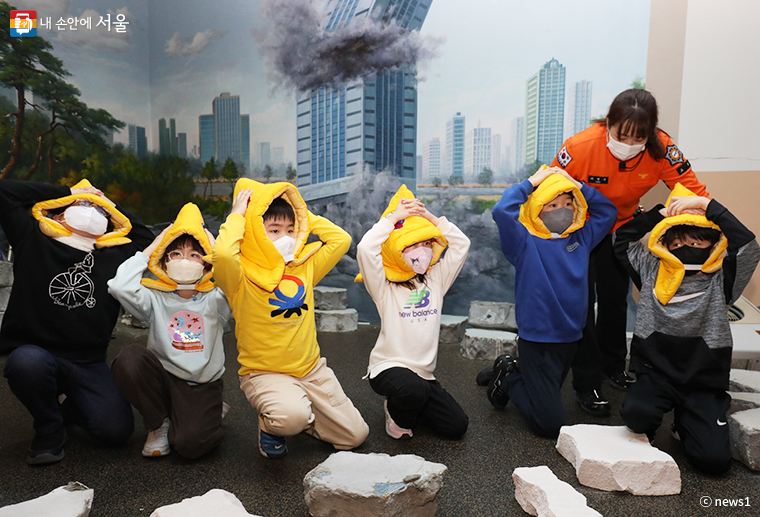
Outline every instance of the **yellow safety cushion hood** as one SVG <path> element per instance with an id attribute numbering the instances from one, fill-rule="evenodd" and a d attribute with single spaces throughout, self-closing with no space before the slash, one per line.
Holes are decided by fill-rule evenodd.
<path id="1" fill-rule="evenodd" d="M 171 227 L 164 236 L 156 249 L 150 256 L 148 266 L 151 272 L 156 275 L 159 279 L 143 278 L 141 283 L 147 287 L 161 291 L 168 292 L 176 291 L 178 284 L 168 276 L 162 266 L 161 261 L 167 249 L 171 243 L 181 236 L 187 234 L 195 238 L 200 243 L 205 255 L 210 254 L 212 247 L 204 226 L 204 222 L 199 208 L 194 203 L 187 203 L 180 211 Z M 212 271 L 208 270 L 197 282 L 195 289 L 200 292 L 208 292 L 214 289 L 215 285 L 212 279 Z"/>
<path id="2" fill-rule="evenodd" d="M 583 227 L 587 219 L 588 205 L 579 188 L 571 181 L 563 175 L 555 173 L 543 180 L 520 208 L 519 220 L 532 235 L 546 239 L 551 239 L 551 233 L 540 218 L 540 213 L 544 206 L 558 196 L 565 193 L 572 193 L 573 197 L 574 213 L 573 221 L 567 229 L 561 234 L 562 239 L 571 233 Z"/>
<path id="3" fill-rule="evenodd" d="M 306 243 L 310 230 L 310 220 L 312 216 L 296 187 L 290 183 L 282 182 L 263 184 L 247 178 L 240 178 L 236 184 L 233 196 L 237 196 L 242 189 L 248 188 L 252 190 L 250 201 L 245 214 L 245 234 L 241 247 L 241 263 L 246 276 L 259 287 L 269 292 L 273 291 L 279 284 L 284 273 L 285 265 L 284 259 L 267 235 L 263 223 L 263 216 L 274 199 L 280 197 L 286 200 L 294 210 L 295 218 L 295 245 L 293 267 L 301 265 L 321 247 L 321 242 Z"/>
<path id="4" fill-rule="evenodd" d="M 416 243 L 427 240 L 433 240 L 433 256 L 428 270 L 438 261 L 443 251 L 449 244 L 438 228 L 422 216 L 412 216 L 397 223 L 395 228 L 383 244 L 381 250 L 382 259 L 387 279 L 393 282 L 404 282 L 413 278 L 416 274 L 407 263 L 402 254 L 405 248 Z M 383 213 L 382 217 L 394 212 L 401 199 L 415 199 L 415 195 L 403 184 L 391 199 L 387 208 Z M 362 277 L 360 272 L 355 279 L 355 282 L 362 282 Z"/>
<path id="5" fill-rule="evenodd" d="M 668 217 L 661 221 L 652 229 L 648 243 L 649 249 L 661 259 L 655 286 L 655 295 L 663 305 L 667 304 L 675 294 L 685 274 L 685 268 L 682 262 L 671 253 L 661 241 L 662 236 L 669 228 L 679 225 L 689 225 L 713 229 L 721 231 L 719 226 L 708 220 L 704 215 L 684 214 Z M 727 238 L 721 232 L 721 237 L 712 250 L 707 260 L 701 267 L 701 271 L 705 273 L 712 273 L 718 271 L 722 266 L 725 251 L 728 245 Z M 667 199 L 666 206 L 670 204 L 672 197 L 687 197 L 696 195 L 678 182 Z"/>
<path id="6" fill-rule="evenodd" d="M 88 200 L 106 209 L 110 214 L 110 221 L 113 225 L 113 230 L 96 239 L 95 244 L 97 248 L 110 247 L 130 243 L 130 239 L 126 236 L 130 233 L 132 226 L 128 218 L 107 201 L 98 195 L 86 193 L 79 193 L 70 195 L 60 198 L 43 201 L 35 204 L 32 210 L 33 217 L 39 221 L 41 231 L 46 235 L 53 238 L 63 237 L 72 235 L 72 232 L 48 215 L 51 210 L 66 207 L 78 200 Z M 74 189 L 88 187 L 93 187 L 88 180 L 84 179 L 70 188 Z"/>

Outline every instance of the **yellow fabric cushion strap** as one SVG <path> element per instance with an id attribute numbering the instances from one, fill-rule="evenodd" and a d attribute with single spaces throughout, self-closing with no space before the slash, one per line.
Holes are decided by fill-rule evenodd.
<path id="1" fill-rule="evenodd" d="M 387 279 L 393 282 L 404 282 L 413 278 L 416 274 L 405 261 L 402 254 L 405 248 L 422 241 L 433 240 L 433 256 L 429 267 L 433 266 L 439 259 L 443 251 L 449 244 L 438 228 L 422 216 L 412 216 L 397 223 L 395 228 L 383 244 L 381 248 L 382 259 Z M 388 206 L 383 213 L 382 217 L 394 212 L 402 199 L 414 199 L 415 195 L 403 184 L 391 199 Z M 355 278 L 355 282 L 362 282 L 361 273 Z"/>
<path id="2" fill-rule="evenodd" d="M 73 233 L 68 230 L 60 223 L 48 216 L 50 210 L 66 207 L 78 200 L 87 200 L 105 209 L 109 212 L 113 230 L 96 239 L 95 244 L 97 248 L 110 247 L 130 243 L 131 239 L 127 237 L 133 227 L 128 218 L 112 205 L 98 195 L 86 193 L 79 193 L 40 202 L 34 205 L 32 209 L 32 216 L 39 221 L 40 229 L 45 235 L 54 238 L 69 236 Z M 88 180 L 84 179 L 71 188 L 74 189 L 92 186 Z"/>
<path id="3" fill-rule="evenodd" d="M 271 293 L 278 286 L 284 273 L 285 261 L 266 233 L 263 221 L 263 216 L 275 198 L 280 197 L 286 200 L 293 209 L 295 217 L 294 225 L 296 241 L 294 255 L 294 265 L 302 264 L 322 246 L 321 241 L 305 245 L 310 231 L 310 215 L 306 205 L 296 187 L 290 183 L 282 182 L 263 184 L 248 178 L 242 178 L 237 181 L 233 196 L 237 196 L 241 190 L 248 188 L 252 191 L 249 204 L 245 214 L 245 233 L 241 248 L 241 262 L 245 275 L 258 286 Z"/>
<path id="4" fill-rule="evenodd" d="M 572 193 L 573 197 L 574 213 L 573 221 L 560 237 L 566 237 L 571 233 L 583 227 L 588 216 L 588 205 L 579 188 L 571 181 L 563 175 L 555 173 L 544 179 L 529 197 L 527 201 L 520 206 L 519 220 L 532 235 L 546 239 L 551 238 L 551 232 L 547 229 L 540 216 L 543 207 L 558 196 L 565 193 Z"/>
<path id="5" fill-rule="evenodd" d="M 720 231 L 720 227 L 702 215 L 688 214 L 684 213 L 676 216 L 666 217 L 651 230 L 648 245 L 651 252 L 661 259 L 655 284 L 655 294 L 660 303 L 664 305 L 668 303 L 675 294 L 681 283 L 685 274 L 684 264 L 670 252 L 661 240 L 667 230 L 677 225 L 687 225 L 713 229 Z M 700 270 L 706 273 L 713 273 L 721 268 L 724 256 L 728 243 L 726 237 L 721 232 L 721 236 Z M 667 207 L 670 203 L 673 197 L 688 197 L 696 195 L 681 184 L 677 182 L 666 202 Z"/>
<path id="6" fill-rule="evenodd" d="M 211 244 L 203 226 L 204 222 L 199 208 L 194 203 L 188 203 L 182 207 L 170 229 L 166 233 L 156 249 L 149 258 L 148 268 L 158 279 L 143 278 L 141 282 L 144 286 L 164 292 L 171 292 L 177 289 L 177 284 L 168 276 L 161 263 L 166 251 L 170 244 L 183 235 L 190 235 L 198 241 L 206 255 L 211 254 Z M 197 283 L 195 289 L 200 292 L 207 292 L 214 289 L 215 284 L 212 280 L 212 271 L 207 271 Z"/>

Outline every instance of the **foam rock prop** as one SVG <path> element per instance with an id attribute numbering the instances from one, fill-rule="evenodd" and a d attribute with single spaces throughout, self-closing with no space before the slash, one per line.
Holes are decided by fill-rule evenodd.
<path id="1" fill-rule="evenodd" d="M 257 517 L 247 512 L 242 504 L 236 496 L 224 490 L 218 489 L 213 489 L 201 496 L 187 498 L 178 503 L 160 507 L 153 512 L 149 517 L 206 517 L 210 516 L 221 517 Z"/>
<path id="2" fill-rule="evenodd" d="M 731 449 L 733 457 L 744 463 L 749 468 L 756 471 L 760 470 L 760 409 L 752 409 L 736 413 L 728 417 Z"/>
<path id="3" fill-rule="evenodd" d="M 461 342 L 460 351 L 461 355 L 467 359 L 488 360 L 492 361 L 502 354 L 508 354 L 514 357 L 517 351 L 517 334 L 510 332 L 494 330 L 479 329 L 467 328 Z"/>
<path id="4" fill-rule="evenodd" d="M 729 391 L 736 392 L 745 392 L 760 393 L 760 371 L 755 371 L 739 369 L 731 369 L 730 374 L 730 382 Z"/>
<path id="5" fill-rule="evenodd" d="M 583 485 L 607 491 L 626 491 L 636 495 L 670 495 L 680 493 L 681 486 L 680 470 L 671 456 L 651 446 L 645 434 L 635 434 L 624 426 L 609 426 L 581 424 L 561 428 L 556 448 L 575 468 L 579 482 Z"/>
<path id="6" fill-rule="evenodd" d="M 507 330 L 513 332 L 517 332 L 517 326 L 515 318 L 514 304 L 503 302 L 472 301 L 470 304 L 469 315 L 469 319 L 470 325 L 479 328 L 503 330 Z"/>
<path id="7" fill-rule="evenodd" d="M 559 517 L 563 516 L 584 517 L 601 517 L 600 513 L 587 506 L 586 498 L 567 483 L 558 479 L 554 473 L 546 466 L 538 466 L 536 467 L 519 467 L 514 470 L 512 476 L 515 486 L 515 498 L 526 513 L 539 517 Z"/>
<path id="8" fill-rule="evenodd" d="M 731 396 L 731 404 L 728 413 L 731 414 L 737 412 L 751 409 L 760 408 L 760 393 L 746 392 L 731 392 L 727 393 Z"/>
<path id="9" fill-rule="evenodd" d="M 351 332 L 357 330 L 358 326 L 358 312 L 354 309 L 345 309 L 341 310 L 315 310 L 315 322 L 318 331 L 325 332 Z"/>
<path id="10" fill-rule="evenodd" d="M 362 454 L 344 451 L 332 454 L 329 458 L 309 472 L 303 480 L 306 503 L 312 516 L 317 517 L 375 517 L 433 517 L 437 510 L 437 499 L 447 467 L 442 464 L 429 462 L 418 456 L 412 455 Z"/>
<path id="11" fill-rule="evenodd" d="M 444 344 L 454 344 L 459 345 L 463 338 L 467 326 L 468 318 L 464 316 L 442 315 L 441 319 L 439 339 L 439 343 Z"/>
<path id="12" fill-rule="evenodd" d="M 313 288 L 315 309 L 324 310 L 342 310 L 347 308 L 347 289 L 321 286 L 318 286 Z"/>
<path id="13" fill-rule="evenodd" d="M 0 517 L 39 517 L 43 516 L 58 517 L 87 517 L 90 513 L 95 491 L 77 482 L 71 482 L 64 486 L 59 487 L 47 494 L 38 498 L 24 502 L 0 508 Z"/>

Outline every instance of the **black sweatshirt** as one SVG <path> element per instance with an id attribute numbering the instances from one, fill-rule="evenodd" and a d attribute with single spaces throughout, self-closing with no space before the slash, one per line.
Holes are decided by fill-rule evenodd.
<path id="1" fill-rule="evenodd" d="M 74 361 L 104 361 L 108 344 L 118 316 L 120 305 L 108 292 L 106 282 L 115 276 L 118 266 L 137 251 L 146 248 L 154 238 L 152 232 L 131 213 L 117 207 L 131 221 L 132 229 L 128 235 L 132 243 L 87 251 L 75 249 L 44 234 L 40 229 L 39 222 L 30 215 L 30 208 L 38 202 L 71 195 L 70 187 L 22 181 L 0 180 L 0 222 L 14 251 L 14 282 L 9 302 L 0 329 L 0 353 L 25 344 L 37 345 L 60 357 Z"/>

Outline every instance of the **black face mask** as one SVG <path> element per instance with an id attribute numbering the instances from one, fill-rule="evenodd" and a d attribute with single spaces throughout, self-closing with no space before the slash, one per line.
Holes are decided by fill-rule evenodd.
<path id="1" fill-rule="evenodd" d="M 703 265 L 709 257 L 712 249 L 712 247 L 704 248 L 696 248 L 686 245 L 684 245 L 670 251 L 670 252 L 684 264 Z M 691 270 L 687 270 L 685 275 L 692 275 L 697 273 L 699 271 Z"/>

